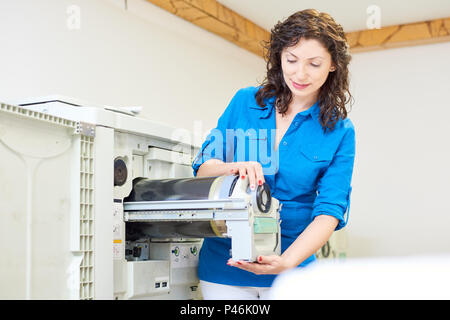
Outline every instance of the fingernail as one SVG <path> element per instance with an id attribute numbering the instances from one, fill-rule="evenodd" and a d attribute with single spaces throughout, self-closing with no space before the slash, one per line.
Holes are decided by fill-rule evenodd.
<path id="1" fill-rule="evenodd" d="M 245 179 L 245 176 L 241 176 L 242 179 Z"/>
<path id="2" fill-rule="evenodd" d="M 261 263 L 262 259 L 262 258 L 261 255 L 258 259 L 258 261 L 260 261 Z"/>
<path id="3" fill-rule="evenodd" d="M 240 261 L 236 262 L 240 265 L 242 264 Z"/>
<path id="4" fill-rule="evenodd" d="M 262 185 L 262 181 L 260 179 L 258 182 L 258 185 Z"/>

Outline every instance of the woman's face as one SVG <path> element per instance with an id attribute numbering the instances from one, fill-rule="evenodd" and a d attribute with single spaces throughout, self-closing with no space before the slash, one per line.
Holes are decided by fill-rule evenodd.
<path id="1" fill-rule="evenodd" d="M 294 46 L 283 49 L 281 56 L 281 63 L 284 80 L 291 91 L 293 96 L 293 102 L 307 103 L 314 102 L 317 98 L 321 87 L 325 82 L 329 73 L 335 70 L 330 53 L 318 40 L 301 38 L 299 42 Z"/>

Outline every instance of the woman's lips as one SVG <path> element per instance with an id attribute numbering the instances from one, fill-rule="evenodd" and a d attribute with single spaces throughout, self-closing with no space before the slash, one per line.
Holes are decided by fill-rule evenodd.
<path id="1" fill-rule="evenodd" d="M 293 86 L 297 89 L 301 89 L 300 90 L 304 89 L 310 85 L 308 84 L 304 84 L 304 85 L 296 83 L 297 82 L 291 81 Z"/>

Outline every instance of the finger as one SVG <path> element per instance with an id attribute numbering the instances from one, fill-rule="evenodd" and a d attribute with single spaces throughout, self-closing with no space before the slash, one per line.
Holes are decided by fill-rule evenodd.
<path id="1" fill-rule="evenodd" d="M 262 185 L 265 181 L 263 170 L 261 164 L 257 163 L 257 166 L 256 164 L 255 168 L 257 179 L 257 181 L 258 185 Z"/>
<path id="2" fill-rule="evenodd" d="M 240 268 L 243 269 L 241 268 L 246 268 L 248 263 L 246 261 L 238 260 L 237 261 L 233 260 L 230 258 L 227 262 L 228 265 Z"/>
<path id="3" fill-rule="evenodd" d="M 255 190 L 256 184 L 256 172 L 252 164 L 247 167 L 247 171 L 249 178 L 250 189 L 253 190 Z"/>
<path id="4" fill-rule="evenodd" d="M 242 180 L 246 178 L 245 177 L 247 176 L 247 171 L 245 167 L 239 167 L 238 170 L 240 177 Z"/>
<path id="5" fill-rule="evenodd" d="M 274 264 L 272 263 L 277 262 L 279 257 L 277 256 L 271 255 L 273 256 L 258 256 L 257 261 L 258 263 L 263 264 Z"/>
<path id="6" fill-rule="evenodd" d="M 229 164 L 229 174 L 237 174 L 235 175 L 239 174 L 239 167 L 241 167 L 240 163 L 234 162 L 230 163 L 227 163 L 228 166 Z"/>
<path id="7" fill-rule="evenodd" d="M 241 261 L 237 261 L 231 264 L 231 266 L 233 266 L 243 270 L 257 274 L 260 274 L 269 273 L 270 266 L 266 265 L 261 265 L 256 263 L 250 262 Z"/>
<path id="8" fill-rule="evenodd" d="M 231 170 L 229 172 L 230 175 L 235 175 L 239 173 L 239 172 L 238 168 L 231 168 Z"/>
<path id="9" fill-rule="evenodd" d="M 245 268 L 246 266 L 246 262 L 244 261 L 235 261 L 230 258 L 227 262 L 227 265 L 236 267 L 241 268 Z"/>

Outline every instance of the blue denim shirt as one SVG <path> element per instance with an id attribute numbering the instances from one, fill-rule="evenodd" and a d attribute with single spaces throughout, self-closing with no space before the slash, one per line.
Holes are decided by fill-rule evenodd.
<path id="1" fill-rule="evenodd" d="M 254 99 L 259 86 L 239 89 L 218 121 L 217 127 L 210 132 L 192 164 L 195 177 L 201 164 L 210 159 L 219 159 L 225 162 L 248 161 L 258 161 L 262 166 L 266 182 L 269 186 L 273 197 L 279 200 L 282 205 L 281 216 L 281 251 L 285 251 L 317 215 L 330 215 L 339 220 L 336 230 L 343 228 L 347 222 L 345 214 L 350 202 L 351 184 L 355 152 L 355 132 L 351 119 L 339 120 L 333 130 L 324 131 L 319 121 L 319 106 L 317 102 L 308 109 L 297 114 L 280 142 L 276 152 L 274 148 L 276 127 L 274 98 L 267 100 L 265 107 L 260 107 Z M 201 280 L 230 285 L 266 287 L 272 285 L 275 275 L 257 275 L 225 264 L 230 257 L 231 239 L 225 238 L 205 238 L 200 254 L 198 274 Z M 313 254 L 299 266 L 304 266 L 316 259 Z"/>

